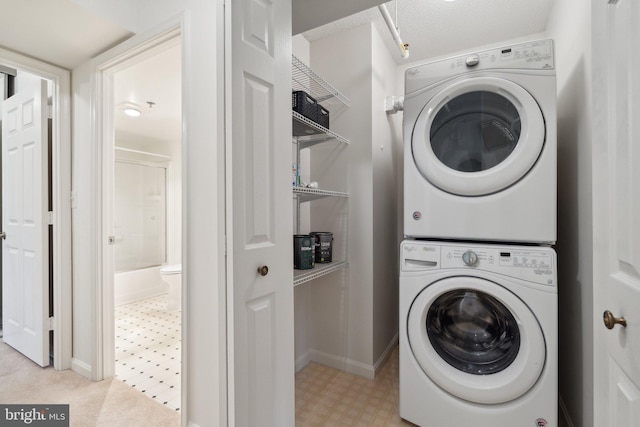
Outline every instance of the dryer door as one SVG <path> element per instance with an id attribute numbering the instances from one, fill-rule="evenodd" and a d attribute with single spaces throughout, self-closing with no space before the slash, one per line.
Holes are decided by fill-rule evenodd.
<path id="1" fill-rule="evenodd" d="M 457 276 L 440 280 L 424 288 L 414 301 L 408 315 L 407 331 L 410 348 L 415 359 L 429 378 L 445 391 L 467 401 L 484 404 L 493 404 L 511 401 L 526 393 L 537 381 L 542 372 L 546 356 L 545 343 L 541 327 L 531 310 L 515 294 L 494 282 L 469 276 Z"/>
<path id="2" fill-rule="evenodd" d="M 542 152 L 545 139 L 545 126 L 542 113 L 535 99 L 522 87 L 505 79 L 493 77 L 479 77 L 458 81 L 438 93 L 425 105 L 414 126 L 411 143 L 414 161 L 421 174 L 433 185 L 444 191 L 461 196 L 480 196 L 498 192 L 514 184 L 528 173 Z"/>

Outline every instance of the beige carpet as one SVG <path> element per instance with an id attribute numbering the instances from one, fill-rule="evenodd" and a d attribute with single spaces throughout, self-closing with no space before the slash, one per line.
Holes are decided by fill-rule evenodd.
<path id="1" fill-rule="evenodd" d="M 117 380 L 112 379 L 99 382 L 92 382 L 71 371 L 55 371 L 52 367 L 41 368 L 0 340 L 0 403 L 9 404 L 70 404 L 70 425 L 75 427 L 120 426 L 137 426 L 172 427 L 180 425 L 180 414 L 168 408 Z"/>

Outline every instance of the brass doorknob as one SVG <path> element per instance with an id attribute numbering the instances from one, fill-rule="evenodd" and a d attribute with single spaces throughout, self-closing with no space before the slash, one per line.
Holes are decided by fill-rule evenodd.
<path id="1" fill-rule="evenodd" d="M 268 274 L 269 270 L 268 266 L 265 265 L 263 266 L 258 267 L 257 271 L 261 276 L 265 276 Z"/>
<path id="2" fill-rule="evenodd" d="M 613 315 L 611 311 L 607 310 L 603 313 L 603 319 L 605 326 L 609 329 L 613 329 L 616 324 L 620 324 L 623 328 L 627 326 L 627 324 L 626 320 L 622 317 L 618 318 Z"/>

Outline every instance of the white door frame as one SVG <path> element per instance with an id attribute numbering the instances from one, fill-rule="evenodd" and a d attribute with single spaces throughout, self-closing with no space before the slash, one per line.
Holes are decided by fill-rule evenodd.
<path id="1" fill-rule="evenodd" d="M 113 172 L 114 156 L 114 130 L 113 77 L 115 73 L 131 65 L 131 60 L 143 58 L 147 55 L 152 55 L 156 48 L 181 36 L 183 32 L 183 17 L 179 16 L 148 33 L 133 37 L 92 61 L 92 105 L 94 112 L 93 135 L 95 139 L 96 149 L 95 153 L 96 169 L 99 173 L 94 188 L 97 218 L 95 246 L 97 273 L 95 303 L 95 333 L 93 369 L 93 380 L 101 380 L 115 375 L 114 283 L 114 263 L 112 246 L 108 244 L 108 238 L 113 232 L 113 194 L 114 176 Z M 186 144 L 183 143 L 182 151 L 184 155 Z M 183 321 L 182 335 L 186 333 Z M 186 349 L 183 345 L 183 361 Z M 182 185 L 185 192 L 184 179 Z M 185 237 L 183 233 L 183 248 Z"/>
<path id="2" fill-rule="evenodd" d="M 36 75 L 53 83 L 53 102 L 52 107 L 53 125 L 52 138 L 53 146 L 52 161 L 53 213 L 53 298 L 54 318 L 53 322 L 54 334 L 54 369 L 59 370 L 70 369 L 72 356 L 72 263 L 71 240 L 71 125 L 71 110 L 70 105 L 71 95 L 70 74 L 68 70 L 7 50 L 0 48 L 0 63 L 4 65 Z"/>

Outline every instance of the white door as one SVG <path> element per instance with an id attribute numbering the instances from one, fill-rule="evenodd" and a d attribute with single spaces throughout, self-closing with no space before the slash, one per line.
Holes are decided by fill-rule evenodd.
<path id="1" fill-rule="evenodd" d="M 294 426 L 294 385 L 292 225 L 290 174 L 291 128 L 291 0 L 236 0 L 226 3 L 228 29 L 227 60 L 232 66 L 227 74 L 226 109 L 230 114 L 227 125 L 227 187 L 231 198 L 227 208 L 228 236 L 232 236 L 229 246 L 228 304 L 229 312 L 229 425 L 244 426 Z"/>
<path id="2" fill-rule="evenodd" d="M 640 44 L 640 2 L 633 0 L 594 0 L 592 4 L 593 34 L 593 103 L 594 113 L 593 158 L 594 188 L 593 195 L 594 217 L 594 377 L 595 403 L 594 426 L 633 427 L 640 425 L 640 151 L 640 58 L 635 54 Z M 609 321 L 613 329 L 606 329 L 603 314 L 606 310 L 610 311 Z M 624 319 L 625 324 L 613 324 L 613 317 Z"/>
<path id="3" fill-rule="evenodd" d="M 47 220 L 48 204 L 48 160 L 46 103 L 47 97 L 46 82 L 38 79 L 29 84 L 19 86 L 21 91 L 2 103 L 2 161 L 3 219 L 2 230 L 6 236 L 3 242 L 3 340 L 41 366 L 49 365 L 49 265 Z"/>

